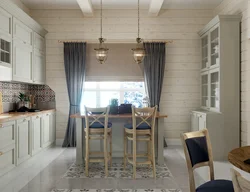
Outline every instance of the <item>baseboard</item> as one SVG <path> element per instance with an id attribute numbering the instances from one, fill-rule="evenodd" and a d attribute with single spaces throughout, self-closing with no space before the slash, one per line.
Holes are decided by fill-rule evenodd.
<path id="1" fill-rule="evenodd" d="M 166 141 L 167 146 L 181 146 L 182 144 L 180 139 L 171 139 L 165 138 L 165 143 Z"/>
<path id="2" fill-rule="evenodd" d="M 56 139 L 56 146 L 62 146 L 64 139 Z"/>

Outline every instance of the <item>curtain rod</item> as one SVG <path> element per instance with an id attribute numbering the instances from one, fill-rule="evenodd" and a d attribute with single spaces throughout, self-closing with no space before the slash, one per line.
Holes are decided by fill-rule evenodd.
<path id="1" fill-rule="evenodd" d="M 58 43 L 82 43 L 87 42 L 92 43 L 96 43 L 98 44 L 97 40 L 90 41 L 76 40 L 58 40 Z M 169 44 L 173 43 L 173 40 L 151 40 L 153 41 L 148 40 L 150 41 L 145 41 L 145 43 L 152 43 L 150 42 L 163 43 Z M 134 42 L 131 41 L 131 42 L 129 41 L 119 41 L 121 42 L 117 41 L 112 41 L 109 43 L 133 43 L 133 42 L 135 43 L 137 42 L 132 41 Z"/>

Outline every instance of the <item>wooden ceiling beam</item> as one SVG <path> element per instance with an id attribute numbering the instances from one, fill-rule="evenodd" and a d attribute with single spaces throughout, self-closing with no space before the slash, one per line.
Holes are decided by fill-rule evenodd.
<path id="1" fill-rule="evenodd" d="M 93 9 L 92 5 L 91 0 L 77 0 L 77 2 L 82 11 L 83 15 L 87 17 L 93 17 L 94 13 L 93 15 Z"/>
<path id="2" fill-rule="evenodd" d="M 157 17 L 160 11 L 163 4 L 164 0 L 151 0 L 149 8 L 149 15 L 155 17 Z"/>

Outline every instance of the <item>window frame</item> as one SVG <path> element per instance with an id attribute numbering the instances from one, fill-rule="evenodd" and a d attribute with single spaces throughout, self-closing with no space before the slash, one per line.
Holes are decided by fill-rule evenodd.
<path id="1" fill-rule="evenodd" d="M 85 91 L 92 92 L 90 91 L 96 92 L 96 108 L 101 107 L 101 92 L 108 91 L 106 92 L 110 91 L 115 92 L 119 92 L 119 102 L 120 104 L 124 103 L 124 96 L 125 92 L 142 92 L 144 98 L 146 97 L 145 84 L 143 81 L 133 81 L 134 82 L 138 82 L 143 83 L 143 87 L 141 88 L 123 88 L 122 86 L 122 82 L 128 82 L 126 83 L 133 82 L 131 81 L 109 81 L 112 82 L 120 82 L 120 87 L 117 89 L 105 89 L 101 88 L 101 83 L 105 82 L 109 82 L 107 81 L 85 81 L 85 83 L 88 82 L 94 82 L 96 83 L 96 87 L 94 88 L 83 88 L 83 96 Z M 81 100 L 81 109 L 83 109 L 83 105 Z"/>

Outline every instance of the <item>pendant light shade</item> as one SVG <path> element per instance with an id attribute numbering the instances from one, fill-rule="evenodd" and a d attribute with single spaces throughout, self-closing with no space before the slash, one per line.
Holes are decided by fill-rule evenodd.
<path id="1" fill-rule="evenodd" d="M 143 46 L 143 40 L 139 37 L 140 33 L 140 6 L 139 8 L 140 4 L 139 0 L 138 1 L 138 36 L 136 40 L 137 43 L 136 48 L 132 49 L 134 59 L 137 64 L 143 63 L 141 62 L 144 60 L 145 54 L 145 50 Z"/>
<path id="2" fill-rule="evenodd" d="M 102 36 L 102 0 L 101 1 L 101 32 L 99 40 L 99 47 L 93 50 L 97 51 L 96 52 L 96 58 L 99 62 L 100 64 L 104 64 L 107 59 L 108 55 L 108 50 L 110 49 L 106 48 L 106 47 L 104 43 L 105 39 Z"/>
<path id="3" fill-rule="evenodd" d="M 108 51 L 109 49 L 105 47 L 104 40 L 103 38 L 99 38 L 99 42 L 100 42 L 99 44 L 99 48 L 94 49 L 96 52 L 96 58 L 99 62 L 100 64 L 104 64 L 107 59 L 108 55 Z"/>

